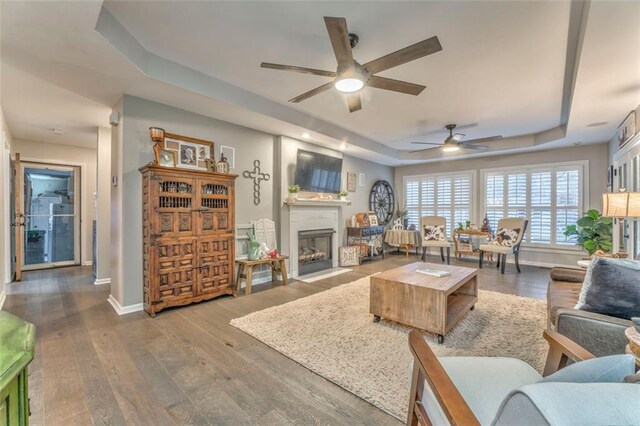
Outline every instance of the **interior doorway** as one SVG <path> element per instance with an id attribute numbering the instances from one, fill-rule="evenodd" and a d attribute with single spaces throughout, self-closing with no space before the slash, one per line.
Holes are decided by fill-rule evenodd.
<path id="1" fill-rule="evenodd" d="M 16 258 L 16 269 L 31 270 L 63 266 L 76 265 L 80 263 L 80 171 L 79 167 L 20 161 L 16 175 L 19 179 L 16 202 L 21 210 L 22 218 L 21 235 L 17 237 L 23 243 L 15 248 L 21 252 Z"/>

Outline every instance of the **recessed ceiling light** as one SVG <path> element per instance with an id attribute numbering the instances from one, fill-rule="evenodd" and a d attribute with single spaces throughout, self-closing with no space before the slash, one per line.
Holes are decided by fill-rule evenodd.
<path id="1" fill-rule="evenodd" d="M 588 124 L 587 127 L 598 127 L 603 126 L 608 124 L 608 122 L 593 122 L 595 123 Z"/>
<path id="2" fill-rule="evenodd" d="M 306 139 L 309 139 L 311 137 L 309 133 L 308 132 L 304 132 L 303 134 L 302 132 L 302 137 Z"/>
<path id="3" fill-rule="evenodd" d="M 340 143 L 339 149 L 341 150 L 345 150 L 347 148 L 347 144 L 346 143 L 342 143 L 341 145 Z"/>

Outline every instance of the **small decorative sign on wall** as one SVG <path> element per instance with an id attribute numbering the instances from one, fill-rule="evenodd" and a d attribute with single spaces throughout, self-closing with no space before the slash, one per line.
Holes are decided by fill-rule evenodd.
<path id="1" fill-rule="evenodd" d="M 347 183 L 346 188 L 347 186 L 347 191 L 351 192 L 355 192 L 356 190 L 356 173 L 348 172 L 347 173 Z"/>
<path id="2" fill-rule="evenodd" d="M 618 146 L 620 147 L 624 146 L 627 142 L 633 138 L 636 132 L 636 118 L 635 111 L 632 111 L 625 119 L 619 127 L 617 134 L 618 142 Z"/>

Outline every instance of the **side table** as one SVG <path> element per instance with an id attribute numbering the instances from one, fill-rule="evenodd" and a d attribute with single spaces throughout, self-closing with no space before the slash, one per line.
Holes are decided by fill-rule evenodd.
<path id="1" fill-rule="evenodd" d="M 238 271 L 236 279 L 236 293 L 240 291 L 242 278 L 244 278 L 246 283 L 245 292 L 246 295 L 251 294 L 252 278 L 254 268 L 261 265 L 267 265 L 271 268 L 272 280 L 275 284 L 277 280 L 277 275 L 280 274 L 283 285 L 287 285 L 287 273 L 285 264 L 285 260 L 288 259 L 288 256 L 279 256 L 275 258 L 268 257 L 256 260 L 240 259 L 236 259 L 236 263 L 238 264 Z"/>
<path id="2" fill-rule="evenodd" d="M 410 248 L 415 247 L 416 251 L 418 255 L 418 249 L 421 245 L 421 241 L 422 237 L 420 231 L 414 230 L 410 230 L 390 229 L 385 232 L 384 242 L 390 245 L 405 248 L 405 255 L 408 256 Z"/>

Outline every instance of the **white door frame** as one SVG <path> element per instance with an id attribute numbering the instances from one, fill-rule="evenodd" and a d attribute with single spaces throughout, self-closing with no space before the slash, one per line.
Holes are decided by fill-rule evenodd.
<path id="1" fill-rule="evenodd" d="M 23 261 L 22 270 L 24 271 L 64 266 L 81 265 L 81 256 L 82 244 L 81 246 L 82 220 L 84 211 L 81 194 L 84 187 L 83 183 L 84 174 L 81 166 L 68 163 L 56 162 L 45 162 L 39 159 L 34 160 L 30 159 L 23 160 L 21 156 L 20 168 L 17 172 L 22 183 L 21 188 L 24 188 L 24 170 L 27 168 L 41 168 L 54 170 L 71 171 L 74 173 L 74 258 L 73 260 L 57 262 L 50 262 L 28 265 L 24 264 L 26 258 L 23 254 Z M 27 201 L 23 196 L 23 203 Z M 26 242 L 23 248 L 26 248 Z M 26 229 L 24 235 L 26 236 Z"/>

